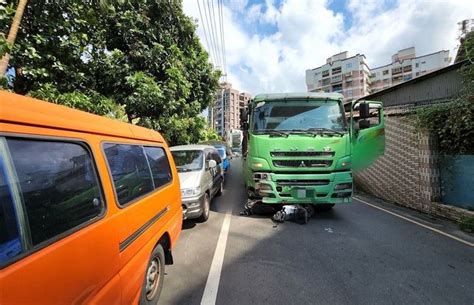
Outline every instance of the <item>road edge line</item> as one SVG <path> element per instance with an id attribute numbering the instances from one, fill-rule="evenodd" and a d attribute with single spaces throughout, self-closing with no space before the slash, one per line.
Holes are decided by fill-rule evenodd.
<path id="1" fill-rule="evenodd" d="M 225 216 L 217 243 L 215 251 L 206 283 L 202 299 L 200 305 L 214 305 L 216 302 L 220 279 L 224 258 L 225 253 L 228 234 L 230 226 L 231 214 L 227 213 Z"/>
<path id="2" fill-rule="evenodd" d="M 432 231 L 442 235 L 444 236 L 455 240 L 469 246 L 474 247 L 474 243 L 472 243 L 452 235 L 437 229 L 421 223 L 404 216 L 398 214 L 373 204 L 367 202 L 354 196 L 353 198 L 367 205 L 385 212 L 402 219 Z"/>

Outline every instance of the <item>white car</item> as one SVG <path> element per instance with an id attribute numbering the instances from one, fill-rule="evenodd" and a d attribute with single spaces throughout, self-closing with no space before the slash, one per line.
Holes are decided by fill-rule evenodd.
<path id="1" fill-rule="evenodd" d="M 182 198 L 183 218 L 188 219 L 197 218 L 203 222 L 208 220 L 210 208 L 210 203 L 214 196 L 222 194 L 224 183 L 224 173 L 222 169 L 222 161 L 217 151 L 213 146 L 205 145 L 184 145 L 180 146 L 175 146 L 170 148 L 178 171 L 180 181 Z"/>

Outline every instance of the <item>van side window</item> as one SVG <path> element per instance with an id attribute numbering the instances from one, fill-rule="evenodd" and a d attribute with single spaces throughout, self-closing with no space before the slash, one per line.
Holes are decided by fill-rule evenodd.
<path id="1" fill-rule="evenodd" d="M 145 153 L 148 159 L 153 177 L 155 188 L 158 188 L 167 184 L 172 180 L 171 168 L 166 154 L 163 148 L 155 147 L 144 147 Z"/>
<path id="2" fill-rule="evenodd" d="M 115 144 L 105 144 L 104 149 L 106 157 L 113 180 L 118 201 L 121 207 L 134 199 L 147 193 L 154 189 L 152 178 L 142 146 L 137 145 Z"/>
<path id="3" fill-rule="evenodd" d="M 104 209 L 98 178 L 94 168 L 90 153 L 85 147 L 77 143 L 53 141 L 10 138 L 6 138 L 16 173 L 31 236 L 33 246 L 54 237 L 91 220 L 99 216 Z"/>
<path id="4" fill-rule="evenodd" d="M 4 161 L 0 155 L 0 265 L 22 252 L 22 249 L 17 219 L 10 187 L 11 183 L 8 183 L 5 171 Z"/>

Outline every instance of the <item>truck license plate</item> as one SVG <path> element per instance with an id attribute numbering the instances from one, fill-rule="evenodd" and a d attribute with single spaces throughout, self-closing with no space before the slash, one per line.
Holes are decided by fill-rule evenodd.
<path id="1" fill-rule="evenodd" d="M 297 198 L 305 198 L 306 196 L 306 189 L 297 189 Z"/>

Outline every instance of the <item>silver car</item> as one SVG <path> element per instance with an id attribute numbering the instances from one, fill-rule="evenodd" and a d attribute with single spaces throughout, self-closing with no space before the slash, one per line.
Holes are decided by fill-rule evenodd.
<path id="1" fill-rule="evenodd" d="M 222 194 L 224 183 L 224 173 L 222 169 L 222 161 L 217 151 L 213 146 L 203 145 L 183 145 L 170 148 L 179 174 L 182 198 L 183 216 L 184 219 L 192 219 L 197 218 L 203 222 L 209 218 L 210 203 L 213 197 Z"/>

